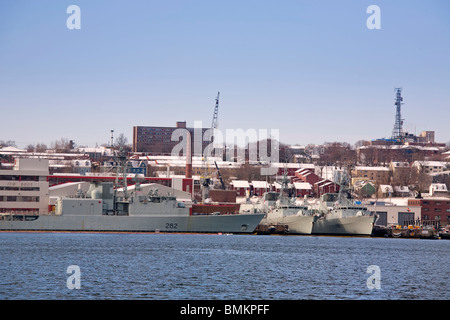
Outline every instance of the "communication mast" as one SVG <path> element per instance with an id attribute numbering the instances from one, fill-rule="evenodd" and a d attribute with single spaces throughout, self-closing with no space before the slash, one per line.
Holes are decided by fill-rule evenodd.
<path id="1" fill-rule="evenodd" d="M 401 105 L 405 103 L 401 102 L 403 101 L 403 97 L 401 95 L 402 88 L 395 88 L 396 94 L 395 107 L 396 105 L 396 114 L 394 127 L 392 137 L 392 139 L 398 142 L 403 142 L 404 138 L 403 127 L 402 129 L 404 119 L 401 118 Z"/>

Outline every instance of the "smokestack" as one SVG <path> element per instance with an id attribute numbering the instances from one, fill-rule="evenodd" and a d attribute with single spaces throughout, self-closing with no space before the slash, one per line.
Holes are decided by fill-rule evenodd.
<path id="1" fill-rule="evenodd" d="M 187 148 L 186 157 L 186 168 L 185 177 L 188 178 L 192 178 L 192 158 L 191 135 L 189 131 L 187 131 L 186 139 L 186 150 Z"/>

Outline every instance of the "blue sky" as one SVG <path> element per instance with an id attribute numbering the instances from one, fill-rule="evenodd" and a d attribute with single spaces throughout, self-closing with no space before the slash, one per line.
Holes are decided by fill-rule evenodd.
<path id="1" fill-rule="evenodd" d="M 111 129 L 124 134 L 131 143 L 133 125 L 172 126 L 180 119 L 192 126 L 195 121 L 203 121 L 205 128 L 211 125 L 216 94 L 220 90 L 219 129 L 279 129 L 281 143 L 302 144 L 341 141 L 352 143 L 362 139 L 370 140 L 391 135 L 395 118 L 394 87 L 403 87 L 404 104 L 402 112 L 405 130 L 418 133 L 425 130 L 435 130 L 437 142 L 450 142 L 450 1 L 315 0 L 255 1 L 174 0 L 146 1 L 61 0 L 47 1 L 3 0 L 0 4 L 0 107 L 1 113 L 0 140 L 15 140 L 19 147 L 37 143 L 48 143 L 62 138 L 73 139 L 77 144 L 91 146 L 108 142 Z M 67 7 L 74 4 L 81 8 L 81 30 L 70 30 L 66 27 Z M 367 7 L 374 4 L 381 8 L 381 30 L 370 30 L 366 27 Z"/>

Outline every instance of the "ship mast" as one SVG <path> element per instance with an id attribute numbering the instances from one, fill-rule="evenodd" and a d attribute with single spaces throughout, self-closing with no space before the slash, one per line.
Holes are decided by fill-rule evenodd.
<path id="1" fill-rule="evenodd" d="M 123 189 L 124 195 L 124 200 L 128 200 L 127 183 L 127 177 L 126 172 L 128 163 L 127 158 L 124 151 L 123 150 L 121 146 L 119 150 L 119 151 L 116 155 L 116 175 L 114 192 L 115 192 L 116 195 L 117 189 L 121 185 Z M 119 181 L 119 176 L 120 172 L 122 175 L 122 182 L 120 185 Z"/>

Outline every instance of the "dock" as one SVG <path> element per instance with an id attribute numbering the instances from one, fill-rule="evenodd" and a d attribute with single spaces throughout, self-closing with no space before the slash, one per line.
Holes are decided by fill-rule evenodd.
<path id="1" fill-rule="evenodd" d="M 403 227 L 399 226 L 388 228 L 375 226 L 372 233 L 372 237 L 407 238 L 430 239 L 440 239 L 440 234 L 436 229 L 432 228 L 427 228 L 416 226 L 405 226 Z"/>

